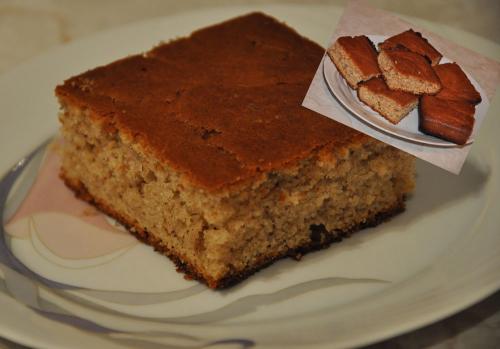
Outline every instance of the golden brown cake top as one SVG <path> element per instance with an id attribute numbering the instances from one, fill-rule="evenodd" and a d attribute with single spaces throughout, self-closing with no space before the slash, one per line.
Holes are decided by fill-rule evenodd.
<path id="1" fill-rule="evenodd" d="M 443 100 L 434 96 L 424 95 L 421 99 L 421 111 L 424 116 L 434 116 L 439 115 L 444 117 L 446 116 L 455 117 L 459 119 L 467 119 L 474 118 L 475 108 L 474 106 L 468 103 L 455 101 Z"/>
<path id="2" fill-rule="evenodd" d="M 349 56 L 355 65 L 361 70 L 364 75 L 377 75 L 381 74 L 377 61 L 377 52 L 372 42 L 364 35 L 351 37 L 349 36 L 339 37 L 337 40 L 338 43 Z"/>
<path id="3" fill-rule="evenodd" d="M 385 40 L 383 43 L 379 44 L 379 49 L 388 49 L 397 48 L 398 46 L 402 46 L 411 51 L 419 54 L 426 57 L 432 65 L 438 64 L 442 56 L 419 32 L 416 32 L 411 29 L 393 36 Z"/>
<path id="4" fill-rule="evenodd" d="M 441 91 L 436 96 L 436 97 L 449 100 L 459 101 L 463 101 L 474 104 L 477 104 L 481 102 L 481 97 L 459 65 L 455 63 L 446 63 L 435 66 L 434 70 L 438 76 L 443 86 Z"/>
<path id="5" fill-rule="evenodd" d="M 373 78 L 360 84 L 360 85 L 365 87 L 373 93 L 387 97 L 399 104 L 399 105 L 404 106 L 416 102 L 419 97 L 411 93 L 406 92 L 397 90 L 391 90 L 387 85 L 383 78 Z"/>
<path id="6" fill-rule="evenodd" d="M 382 51 L 389 57 L 397 71 L 402 74 L 411 77 L 417 78 L 423 81 L 440 85 L 440 81 L 436 74 L 426 59 L 422 56 L 414 52 L 403 49 L 397 49 L 385 50 Z"/>
<path id="7" fill-rule="evenodd" d="M 443 100 L 434 96 L 425 95 L 420 99 L 419 110 L 419 127 L 421 131 L 453 142 L 460 145 L 465 145 L 472 132 L 475 120 L 474 118 L 475 108 L 472 104 L 466 102 L 460 101 Z"/>
<path id="8" fill-rule="evenodd" d="M 193 184 L 211 191 L 222 189 L 246 180 L 259 177 L 262 173 L 288 166 L 310 155 L 314 150 L 326 147 L 342 147 L 368 139 L 362 134 L 300 106 L 324 51 L 320 46 L 302 37 L 289 27 L 261 13 L 253 13 L 220 24 L 196 31 L 189 36 L 161 45 L 142 55 L 131 56 L 72 78 L 56 88 L 56 94 L 62 103 L 89 110 L 91 117 L 105 123 L 110 132 L 119 131 L 121 135 L 131 137 L 153 156 L 180 172 Z"/>

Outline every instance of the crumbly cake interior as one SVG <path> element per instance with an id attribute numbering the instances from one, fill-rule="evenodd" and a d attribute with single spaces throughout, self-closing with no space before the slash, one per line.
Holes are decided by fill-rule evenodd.
<path id="1" fill-rule="evenodd" d="M 352 89 L 357 89 L 360 82 L 368 80 L 377 74 L 371 74 L 367 75 L 362 72 L 360 68 L 356 65 L 352 59 L 349 54 L 338 41 L 328 50 L 329 57 L 331 57 L 337 68 L 342 74 Z"/>
<path id="2" fill-rule="evenodd" d="M 412 110 L 418 105 L 418 98 L 415 97 L 414 100 L 408 103 L 400 103 L 394 99 L 372 90 L 366 86 L 360 85 L 358 92 L 358 98 L 366 104 L 379 113 L 393 124 L 396 124 L 400 121 Z"/>
<path id="3" fill-rule="evenodd" d="M 441 89 L 441 85 L 437 82 L 433 82 L 424 78 L 423 74 L 419 71 L 412 75 L 401 73 L 398 69 L 385 49 L 381 51 L 378 56 L 378 60 L 380 68 L 382 71 L 386 82 L 390 89 L 399 90 L 416 94 L 435 94 Z M 416 66 L 412 62 L 408 62 L 406 65 L 416 69 Z M 404 62 L 398 62 L 401 64 Z"/>
<path id="4" fill-rule="evenodd" d="M 182 174 L 150 156 L 136 143 L 117 132 L 110 132 L 103 124 L 92 119 L 86 110 L 63 103 L 60 119 L 64 138 L 62 176 L 66 183 L 85 199 L 92 202 L 106 212 L 128 225 L 131 230 L 177 262 L 180 268 L 214 288 L 227 286 L 276 259 L 287 255 L 321 247 L 357 227 L 372 223 L 382 214 L 394 213 L 402 209 L 404 196 L 412 190 L 414 185 L 414 159 L 409 155 L 373 139 L 344 147 L 326 148 L 312 152 L 310 156 L 287 168 L 263 174 L 260 179 L 243 184 L 236 188 L 211 193 L 184 180 Z"/>

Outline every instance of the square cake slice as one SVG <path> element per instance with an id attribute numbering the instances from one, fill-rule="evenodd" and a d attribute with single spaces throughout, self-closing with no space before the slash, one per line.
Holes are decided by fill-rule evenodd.
<path id="1" fill-rule="evenodd" d="M 421 33 L 413 31 L 412 28 L 408 30 L 393 36 L 387 39 L 383 42 L 379 44 L 379 49 L 392 49 L 396 48 L 403 47 L 410 51 L 414 52 L 423 56 L 426 57 L 433 66 L 438 64 L 442 57 L 442 54 L 437 51 L 422 35 Z"/>
<path id="2" fill-rule="evenodd" d="M 421 132 L 461 145 L 466 144 L 473 130 L 475 120 L 474 119 L 475 107 L 467 102 L 459 101 L 444 100 L 433 96 L 422 96 L 419 106 L 419 128 Z"/>
<path id="3" fill-rule="evenodd" d="M 455 63 L 446 63 L 435 66 L 434 70 L 439 78 L 443 87 L 441 91 L 435 96 L 442 99 L 456 101 L 461 101 L 473 104 L 475 105 L 481 102 L 481 97 L 479 93 L 475 88 L 459 65 Z"/>
<path id="4" fill-rule="evenodd" d="M 372 109 L 376 111 L 393 124 L 397 124 L 412 110 L 418 105 L 418 96 L 410 93 L 390 89 L 382 78 L 374 78 L 366 82 L 362 82 L 359 86 L 357 93 L 360 100 Z"/>
<path id="5" fill-rule="evenodd" d="M 350 36 L 339 37 L 331 47 L 327 51 L 329 56 L 351 88 L 356 89 L 359 83 L 368 80 L 381 74 L 377 61 L 377 53 L 375 47 L 368 37 L 363 36 L 348 37 Z"/>
<path id="6" fill-rule="evenodd" d="M 271 17 L 260 13 L 253 13 L 193 32 L 190 36 L 163 44 L 146 53 L 128 57 L 71 78 L 55 89 L 61 105 L 60 118 L 64 140 L 61 175 L 67 185 L 81 198 L 90 202 L 128 227 L 132 233 L 172 259 L 180 270 L 215 289 L 230 286 L 278 259 L 325 247 L 344 236 L 363 227 L 376 224 L 403 209 L 404 199 L 414 186 L 414 158 L 409 155 L 302 107 L 301 103 L 324 52 L 322 48 Z"/>
<path id="7" fill-rule="evenodd" d="M 403 91 L 419 95 L 424 94 L 437 94 L 441 89 L 441 84 L 439 79 L 427 60 L 422 56 L 416 53 L 402 49 L 392 49 L 390 50 L 381 50 L 378 56 L 378 62 L 384 78 L 390 89 Z"/>

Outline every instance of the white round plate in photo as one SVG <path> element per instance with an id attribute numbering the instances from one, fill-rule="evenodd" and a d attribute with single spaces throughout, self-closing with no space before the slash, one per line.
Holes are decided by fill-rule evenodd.
<path id="1" fill-rule="evenodd" d="M 470 306 L 500 288 L 500 202 L 500 160 L 499 117 L 486 117 L 481 135 L 477 138 L 460 176 L 450 174 L 424 162 L 417 162 L 417 186 L 405 212 L 374 228 L 366 229 L 327 249 L 304 256 L 300 262 L 288 259 L 279 261 L 232 288 L 220 291 L 211 290 L 195 281 L 185 280 L 169 260 L 133 238 L 113 222 L 76 199 L 58 181 L 57 144 L 48 145 L 47 141 L 58 136 L 58 106 L 53 93 L 54 87 L 68 77 L 128 55 L 147 50 L 163 40 L 186 35 L 194 30 L 257 9 L 237 6 L 190 12 L 129 25 L 61 46 L 15 68 L 0 76 L 0 150 L 0 215 L 0 336 L 36 348 L 297 348 L 341 348 L 365 345 L 430 324 Z M 332 6 L 259 6 L 259 9 L 285 22 L 302 34 L 320 43 L 326 43 L 343 9 Z M 469 33 L 448 29 L 449 38 L 474 44 L 487 53 L 498 52 L 498 45 L 484 42 Z M 18 210 L 25 197 L 34 197 L 39 205 Z M 49 195 L 60 197 L 47 208 L 43 204 Z M 499 103 L 492 103 L 492 113 L 498 113 Z M 432 30 L 434 24 L 424 22 Z"/>
<path id="2" fill-rule="evenodd" d="M 356 91 L 349 86 L 339 72 L 329 57 L 325 56 L 323 63 L 323 76 L 331 92 L 341 104 L 346 109 L 363 122 L 378 130 L 390 135 L 415 143 L 439 147 L 456 147 L 460 145 L 432 136 L 426 134 L 419 131 L 419 117 L 417 108 L 414 109 L 397 124 L 393 124 L 387 120 L 377 112 L 373 110 L 363 103 L 358 97 Z M 475 116 L 476 120 L 482 118 L 488 110 L 489 103 L 484 91 L 473 77 L 469 73 L 465 72 L 472 84 L 480 94 L 482 98 L 482 102 L 476 106 Z M 388 37 L 373 35 L 366 35 L 376 46 Z M 466 145 L 474 143 L 474 137 L 480 125 L 480 122 L 476 122 L 472 133 Z M 444 56 L 439 63 L 447 63 L 452 62 Z"/>

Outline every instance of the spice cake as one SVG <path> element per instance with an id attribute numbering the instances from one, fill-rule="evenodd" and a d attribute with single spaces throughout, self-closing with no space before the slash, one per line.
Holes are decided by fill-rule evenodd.
<path id="1" fill-rule="evenodd" d="M 416 32 L 410 29 L 399 34 L 393 36 L 387 39 L 383 42 L 378 45 L 380 49 L 392 49 L 396 48 L 403 47 L 410 51 L 414 52 L 423 56 L 426 57 L 433 66 L 438 64 L 442 57 L 442 54 L 437 51 L 419 32 Z"/>
<path id="2" fill-rule="evenodd" d="M 368 37 L 363 35 L 353 37 L 347 36 L 339 37 L 331 47 L 327 51 L 329 56 L 351 88 L 356 89 L 359 83 L 368 80 L 381 74 L 377 61 L 377 53 L 375 47 Z"/>
<path id="3" fill-rule="evenodd" d="M 439 79 L 427 60 L 422 56 L 416 53 L 403 49 L 394 49 L 388 50 L 382 49 L 378 56 L 378 62 L 384 78 L 390 89 L 403 91 L 419 95 L 424 94 L 435 94 L 439 92 L 441 88 L 441 84 Z"/>
<path id="4" fill-rule="evenodd" d="M 374 78 L 368 81 L 360 83 L 357 93 L 359 99 L 371 108 L 379 113 L 389 121 L 394 124 L 398 123 L 412 110 L 418 105 L 418 96 L 410 93 L 390 89 L 382 78 Z"/>
<path id="5" fill-rule="evenodd" d="M 421 132 L 444 139 L 459 145 L 465 145 L 471 134 L 474 126 L 474 118 L 475 108 L 473 105 L 463 101 L 456 101 L 440 99 L 435 96 L 426 96 L 421 97 L 419 108 L 419 128 Z"/>
<path id="6" fill-rule="evenodd" d="M 132 233 L 172 259 L 180 270 L 215 289 L 232 285 L 277 259 L 288 256 L 300 257 L 305 252 L 321 248 L 362 227 L 373 225 L 403 209 L 404 199 L 414 186 L 414 158 L 409 155 L 302 107 L 301 102 L 325 50 L 285 25 L 263 14 L 254 13 L 196 31 L 189 36 L 159 46 L 143 54 L 128 57 L 69 79 L 55 89 L 61 105 L 60 118 L 64 140 L 61 175 L 65 182 L 81 198 L 88 201 L 126 225 Z"/>
<path id="7" fill-rule="evenodd" d="M 441 91 L 435 96 L 442 99 L 456 101 L 462 101 L 475 105 L 481 102 L 481 97 L 459 65 L 455 63 L 446 63 L 435 66 L 434 70 L 439 78 L 443 87 Z"/>

